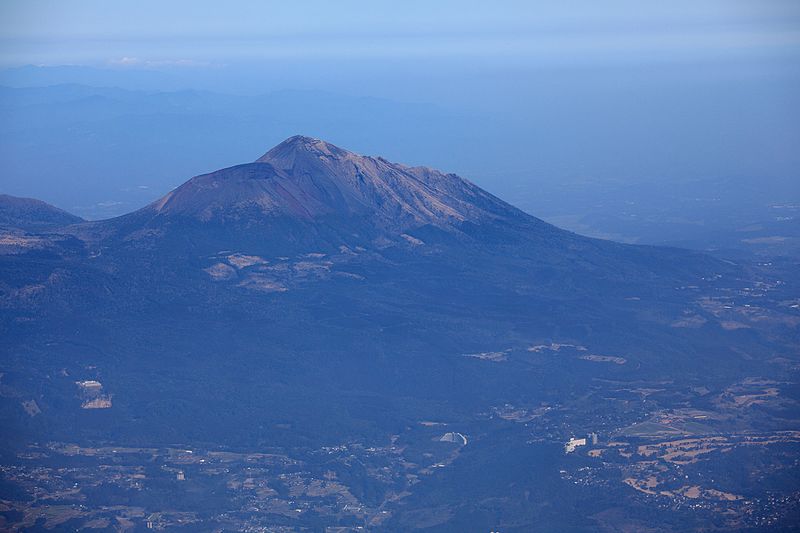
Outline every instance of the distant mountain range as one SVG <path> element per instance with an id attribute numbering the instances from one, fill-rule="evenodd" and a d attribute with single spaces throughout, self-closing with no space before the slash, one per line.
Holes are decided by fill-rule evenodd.
<path id="1" fill-rule="evenodd" d="M 31 442 L 53 441 L 146 446 L 185 445 L 244 449 L 311 448 L 349 442 L 383 445 L 422 423 L 443 423 L 460 434 L 502 405 L 559 406 L 604 384 L 662 382 L 681 389 L 721 387 L 740 376 L 763 373 L 767 361 L 792 348 L 793 310 L 776 305 L 755 314 L 726 303 L 731 294 L 779 286 L 755 268 L 679 249 L 628 245 L 583 237 L 557 228 L 519 210 L 456 175 L 359 155 L 317 139 L 297 135 L 274 147 L 256 161 L 197 176 L 146 207 L 115 219 L 87 222 L 37 202 L 3 197 L 0 203 L 0 327 L 4 348 L 0 422 L 5 428 L 3 450 L 12 456 Z M 580 426 L 609 432 L 626 417 L 623 411 L 586 410 Z M 562 430 L 549 430 L 553 439 L 573 431 L 566 413 Z"/>

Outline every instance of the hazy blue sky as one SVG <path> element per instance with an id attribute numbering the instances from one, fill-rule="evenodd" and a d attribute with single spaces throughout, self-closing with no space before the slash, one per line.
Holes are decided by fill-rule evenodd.
<path id="1" fill-rule="evenodd" d="M 0 11 L 0 191 L 40 197 L 86 216 L 117 215 L 161 194 L 196 173 L 252 159 L 282 139 L 298 133 L 319 136 L 353 150 L 457 172 L 521 205 L 540 211 L 542 186 L 565 191 L 559 202 L 567 203 L 582 182 L 676 183 L 682 180 L 733 179 L 774 189 L 800 177 L 800 0 L 547 1 L 470 2 L 466 1 L 306 1 L 288 2 L 105 0 L 1 0 Z M 99 87 L 117 87 L 136 92 L 94 90 Z M 218 93 L 177 92 L 189 89 Z"/>
<path id="2" fill-rule="evenodd" d="M 0 65 L 114 65 L 118 66 L 217 65 L 288 57 L 345 59 L 352 58 L 468 57 L 510 61 L 571 62 L 666 60 L 694 60 L 703 57 L 796 53 L 800 42 L 800 2 L 764 0 L 674 0 L 667 2 L 618 1 L 491 2 L 443 1 L 376 2 L 372 1 L 322 1 L 280 2 L 204 1 L 4 0 L 0 6 Z"/>

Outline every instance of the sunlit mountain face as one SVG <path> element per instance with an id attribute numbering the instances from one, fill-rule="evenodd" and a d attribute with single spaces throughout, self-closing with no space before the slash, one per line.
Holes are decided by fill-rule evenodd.
<path id="1" fill-rule="evenodd" d="M 456 175 L 356 154 L 318 139 L 296 135 L 273 148 L 255 161 L 197 176 L 140 210 L 112 219 L 87 222 L 39 202 L 5 197 L 0 202 L 0 323 L 3 355 L 0 380 L 3 467 L 0 515 L 10 527 L 73 530 L 80 527 L 207 530 L 458 531 L 751 529 L 795 524 L 798 434 L 796 273 L 765 264 L 727 261 L 680 249 L 620 244 L 581 236 L 542 222 Z"/>

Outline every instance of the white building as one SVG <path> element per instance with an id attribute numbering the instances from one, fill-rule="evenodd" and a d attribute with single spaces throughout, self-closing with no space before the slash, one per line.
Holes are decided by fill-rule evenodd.
<path id="1" fill-rule="evenodd" d="M 448 432 L 443 435 L 438 441 L 445 442 L 450 442 L 465 445 L 468 443 L 467 439 L 462 433 L 454 432 Z"/>
<path id="2" fill-rule="evenodd" d="M 587 443 L 586 438 L 576 439 L 573 436 L 564 446 L 565 453 L 569 453 L 574 452 L 577 447 L 581 446 L 585 446 Z"/>

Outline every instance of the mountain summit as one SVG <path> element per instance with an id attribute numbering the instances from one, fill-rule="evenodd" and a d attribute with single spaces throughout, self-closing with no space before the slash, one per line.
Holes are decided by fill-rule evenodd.
<path id="1" fill-rule="evenodd" d="M 145 209 L 146 215 L 159 217 L 176 215 L 206 222 L 218 221 L 254 223 L 265 218 L 309 222 L 321 219 L 334 223 L 357 218 L 367 220 L 376 228 L 401 232 L 416 227 L 428 225 L 441 228 L 452 227 L 467 221 L 476 222 L 494 219 L 524 216 L 521 212 L 454 174 L 446 174 L 424 167 L 409 167 L 373 157 L 359 155 L 321 140 L 300 136 L 294 136 L 277 145 L 253 163 L 239 165 L 193 178 Z"/>
<path id="2" fill-rule="evenodd" d="M 360 157 L 353 153 L 338 147 L 323 140 L 301 135 L 295 135 L 285 140 L 268 151 L 255 162 L 262 162 L 271 163 L 280 168 L 287 170 L 291 169 L 294 165 L 297 158 L 301 160 L 305 157 L 311 156 L 337 158 L 346 158 L 350 156 Z"/>

